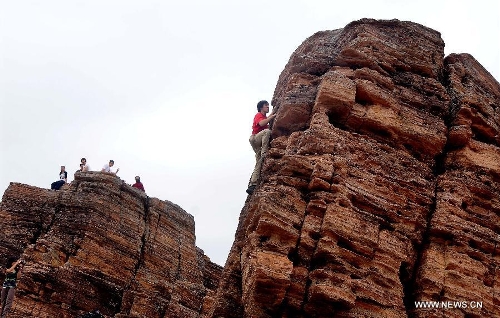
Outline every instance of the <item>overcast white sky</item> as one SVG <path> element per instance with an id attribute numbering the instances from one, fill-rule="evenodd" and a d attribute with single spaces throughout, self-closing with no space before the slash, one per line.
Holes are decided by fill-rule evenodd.
<path id="1" fill-rule="evenodd" d="M 99 170 L 110 159 L 114 159 L 121 178 L 132 184 L 135 175 L 140 175 L 149 196 L 169 200 L 179 205 L 195 217 L 197 244 L 216 263 L 223 265 L 233 241 L 240 211 L 246 198 L 245 190 L 254 164 L 254 155 L 248 142 L 251 123 L 257 102 L 262 99 L 271 100 L 278 77 L 294 50 L 315 31 L 338 29 L 359 18 L 396 19 L 417 22 L 440 32 L 446 44 L 445 53 L 470 53 L 498 80 L 500 76 L 500 2 L 496 1 L 321 1 L 201 1 L 92 1 L 22 1 L 0 0 L 0 195 L 14 181 L 47 188 L 58 178 L 59 165 L 66 165 L 70 182 L 82 156 L 86 157 L 93 170 Z"/>

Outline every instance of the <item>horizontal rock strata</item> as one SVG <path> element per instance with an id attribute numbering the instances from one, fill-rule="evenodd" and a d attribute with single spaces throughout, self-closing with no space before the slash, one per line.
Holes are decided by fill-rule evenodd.
<path id="1" fill-rule="evenodd" d="M 500 123 L 500 95 L 498 82 L 470 56 L 465 54 L 444 57 L 444 44 L 438 32 L 411 22 L 365 20 L 353 22 L 339 30 L 319 32 L 309 38 L 294 52 L 279 79 L 273 100 L 277 115 L 272 127 L 273 142 L 263 165 L 261 182 L 243 208 L 234 243 L 224 269 L 210 317 L 492 317 L 500 315 L 500 304 L 498 295 L 500 255 L 498 247 L 500 240 L 500 155 L 498 127 Z M 467 307 L 429 309 L 417 308 L 416 301 L 463 302 Z"/>
<path id="2" fill-rule="evenodd" d="M 211 302 L 204 303 L 217 287 L 222 268 L 214 263 L 195 245 L 194 218 L 178 206 L 169 202 L 147 197 L 144 193 L 124 183 L 116 176 L 90 172 L 75 174 L 75 180 L 63 191 L 51 191 L 12 182 L 4 194 L 0 207 L 0 253 L 2 265 L 8 255 L 23 255 L 27 262 L 20 279 L 11 317 L 51 317 L 76 317 L 81 313 L 97 309 L 107 316 L 114 317 L 198 317 Z"/>
<path id="3" fill-rule="evenodd" d="M 150 198 L 113 176 L 99 173 L 76 174 L 74 183 L 62 191 L 51 191 L 14 183 L 7 190 L 0 205 L 0 262 L 4 262 L 8 254 L 22 254 L 28 261 L 20 281 L 12 317 L 71 317 L 96 308 L 111 317 L 211 317 L 215 318 L 316 317 L 500 317 L 500 136 L 500 84 L 469 54 L 453 54 L 444 58 L 444 43 L 439 33 L 416 23 L 362 19 L 338 30 L 317 32 L 298 47 L 280 76 L 273 99 L 276 115 L 272 128 L 273 141 L 264 162 L 260 182 L 243 207 L 233 245 L 223 271 L 195 246 L 194 218 L 173 203 Z M 419 302 L 434 302 L 434 308 L 422 308 Z"/>

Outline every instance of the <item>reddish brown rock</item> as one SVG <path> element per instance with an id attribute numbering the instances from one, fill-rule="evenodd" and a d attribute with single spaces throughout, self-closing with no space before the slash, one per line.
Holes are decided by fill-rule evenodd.
<path id="1" fill-rule="evenodd" d="M 15 183 L 11 184 L 4 194 L 0 207 L 1 237 L 0 253 L 2 265 L 9 254 L 22 255 L 27 261 L 19 283 L 11 317 L 75 317 L 81 313 L 98 308 L 105 315 L 115 317 L 198 317 L 202 310 L 205 296 L 210 295 L 217 288 L 221 267 L 211 262 L 195 245 L 194 218 L 175 204 L 149 197 L 124 183 L 118 177 L 99 173 L 78 173 L 69 187 L 60 191 L 52 191 Z"/>
<path id="2" fill-rule="evenodd" d="M 0 206 L 2 233 L 0 251 L 3 258 L 9 252 L 24 253 L 28 261 L 15 302 L 14 317 L 70 317 L 97 306 L 111 317 L 249 317 L 500 317 L 500 249 L 500 85 L 470 54 L 444 56 L 444 44 L 438 32 L 412 22 L 361 20 L 338 30 L 317 32 L 296 50 L 280 76 L 273 100 L 277 115 L 272 127 L 273 141 L 264 162 L 260 183 L 242 210 L 234 242 L 222 273 L 195 245 L 193 218 L 174 204 L 152 199 L 124 184 L 119 179 L 97 173 L 77 175 L 76 182 L 63 191 L 54 192 L 18 184 L 10 185 Z M 430 301 L 439 308 L 419 308 L 415 302 Z"/>
<path id="3" fill-rule="evenodd" d="M 500 281 L 499 269 L 500 261 L 500 152 L 498 139 L 500 119 L 500 86 L 483 67 L 468 54 L 457 55 L 453 54 L 445 58 L 445 63 L 449 92 L 452 97 L 450 108 L 450 127 L 449 150 L 443 160 L 443 172 L 436 181 L 436 207 L 429 224 L 421 261 L 418 271 L 415 294 L 417 300 L 453 301 L 464 300 L 467 308 L 462 304 L 460 314 L 469 317 L 500 317 L 500 294 L 497 287 Z M 416 317 L 427 317 L 430 313 L 416 310 Z M 465 131 L 458 143 L 456 131 Z M 432 313 L 440 314 L 443 310 L 433 310 Z M 483 308 L 473 308 L 478 302 Z"/>
<path id="4" fill-rule="evenodd" d="M 438 32 L 411 22 L 364 20 L 349 23 L 344 29 L 319 32 L 308 39 L 294 52 L 279 79 L 273 100 L 277 115 L 272 127 L 273 141 L 264 163 L 260 183 L 243 208 L 234 243 L 224 269 L 209 317 L 500 317 L 500 303 L 498 295 L 500 256 L 498 248 L 500 241 L 500 153 L 498 132 L 500 99 L 500 87 L 497 81 L 469 55 L 452 55 L 444 59 L 444 44 Z M 430 309 L 416 308 L 415 301 L 461 302 L 469 307 Z M 483 308 L 473 308 L 474 302 L 482 302 Z"/>

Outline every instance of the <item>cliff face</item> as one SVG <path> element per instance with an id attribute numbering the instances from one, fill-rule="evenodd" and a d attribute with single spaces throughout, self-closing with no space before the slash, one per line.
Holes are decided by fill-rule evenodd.
<path id="1" fill-rule="evenodd" d="M 10 254 L 23 254 L 27 260 L 10 317 L 73 317 L 96 308 L 113 317 L 437 317 L 500 317 L 500 85 L 472 56 L 464 54 L 444 56 L 444 44 L 438 32 L 411 22 L 359 20 L 339 30 L 319 32 L 305 41 L 293 54 L 278 81 L 273 101 L 277 115 L 272 127 L 273 141 L 263 166 L 260 183 L 243 207 L 235 239 L 223 271 L 195 246 L 194 218 L 172 203 L 150 198 L 113 176 L 97 173 L 77 174 L 70 187 L 56 192 L 14 183 L 7 189 L 0 205 L 0 263 Z M 416 307 L 416 301 L 438 301 L 440 308 L 426 309 Z"/>
<path id="2" fill-rule="evenodd" d="M 4 265 L 7 255 L 23 255 L 27 262 L 18 285 L 12 313 L 9 317 L 76 317 L 83 312 L 99 309 L 104 315 L 118 317 L 197 317 L 204 311 L 204 299 L 210 300 L 211 295 L 217 287 L 222 268 L 211 261 L 195 244 L 194 218 L 175 204 L 148 197 L 142 192 L 125 184 L 117 177 L 99 173 L 81 173 L 75 175 L 75 181 L 63 191 L 53 191 L 12 183 L 4 194 L 0 207 L 0 261 Z"/>
<path id="3" fill-rule="evenodd" d="M 444 56 L 444 44 L 438 32 L 411 22 L 360 20 L 334 31 L 319 32 L 309 38 L 294 52 L 279 79 L 273 100 L 277 116 L 272 128 L 274 138 L 264 164 L 260 183 L 243 208 L 234 243 L 224 269 L 210 317 L 500 317 L 500 136 L 500 85 L 474 58 L 466 54 Z M 462 302 L 461 308 L 420 309 L 415 306 L 416 301 Z"/>

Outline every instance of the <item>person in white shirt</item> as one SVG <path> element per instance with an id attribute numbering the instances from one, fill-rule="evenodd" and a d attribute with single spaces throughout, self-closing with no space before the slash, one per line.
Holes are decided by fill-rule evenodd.
<path id="1" fill-rule="evenodd" d="M 86 158 L 82 158 L 81 161 L 80 167 L 81 167 L 80 171 L 83 172 L 91 171 L 90 170 L 90 168 L 88 164 L 87 163 Z"/>
<path id="2" fill-rule="evenodd" d="M 117 174 L 119 170 L 119 167 L 115 172 L 112 168 L 114 165 L 114 160 L 110 160 L 108 164 L 105 164 L 101 170 L 101 172 L 103 172 L 113 174 Z"/>

